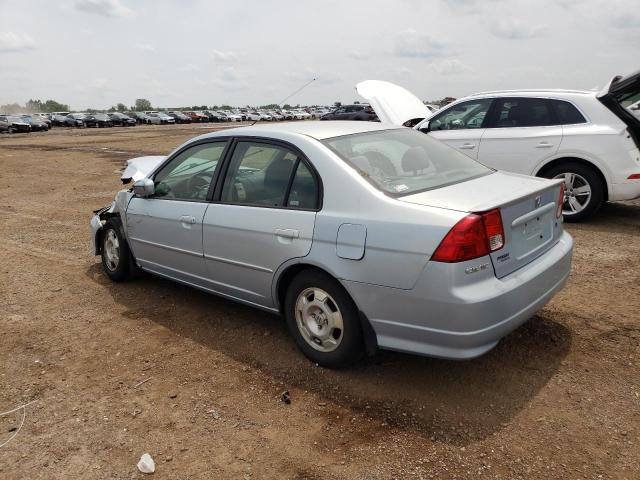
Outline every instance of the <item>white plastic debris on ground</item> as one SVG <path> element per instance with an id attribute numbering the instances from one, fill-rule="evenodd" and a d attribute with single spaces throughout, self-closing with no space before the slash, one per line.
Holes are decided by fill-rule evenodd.
<path id="1" fill-rule="evenodd" d="M 155 463 L 152 457 L 148 453 L 144 453 L 141 457 L 137 465 L 140 472 L 149 474 L 155 472 Z"/>

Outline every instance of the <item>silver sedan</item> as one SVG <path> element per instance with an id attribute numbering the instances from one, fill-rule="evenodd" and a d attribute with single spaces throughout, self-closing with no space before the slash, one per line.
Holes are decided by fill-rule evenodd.
<path id="1" fill-rule="evenodd" d="M 563 182 L 491 170 L 428 136 L 406 128 L 366 122 L 307 122 L 250 126 L 208 134 L 190 140 L 168 156 L 144 157 L 129 160 L 121 179 L 134 182 L 132 188 L 118 192 L 112 205 L 97 211 L 91 222 L 95 253 L 101 256 L 105 273 L 114 281 L 123 281 L 139 269 L 284 316 L 292 335 L 302 352 L 313 361 L 328 367 L 342 367 L 379 348 L 454 359 L 472 358 L 488 351 L 505 335 L 526 321 L 561 289 L 569 276 L 573 241 L 562 224 Z"/>

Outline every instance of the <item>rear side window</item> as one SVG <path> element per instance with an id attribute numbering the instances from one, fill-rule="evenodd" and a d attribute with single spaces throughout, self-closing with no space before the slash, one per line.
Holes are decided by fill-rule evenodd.
<path id="1" fill-rule="evenodd" d="M 578 110 L 574 105 L 569 102 L 560 100 L 551 100 L 559 124 L 569 125 L 574 124 L 586 123 L 586 120 L 582 114 Z"/>
<path id="2" fill-rule="evenodd" d="M 317 205 L 317 184 L 315 178 L 302 161 L 296 152 L 282 146 L 249 141 L 240 141 L 236 146 L 229 165 L 229 169 L 225 178 L 222 191 L 222 201 L 226 203 L 274 207 L 285 207 L 304 209 L 314 209 Z"/>
<path id="3" fill-rule="evenodd" d="M 539 98 L 501 98 L 496 101 L 495 117 L 490 126 L 494 128 L 507 128 L 526 127 L 547 126 L 557 124 L 551 109 L 551 104 L 547 99 Z"/>

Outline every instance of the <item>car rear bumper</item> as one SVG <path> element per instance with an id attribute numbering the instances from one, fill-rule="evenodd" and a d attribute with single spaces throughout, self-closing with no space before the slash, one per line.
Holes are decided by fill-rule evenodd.
<path id="1" fill-rule="evenodd" d="M 428 262 L 420 279 L 412 290 L 403 290 L 356 282 L 342 281 L 359 308 L 368 318 L 377 337 L 378 345 L 382 348 L 451 359 L 465 359 L 479 356 L 494 347 L 500 339 L 529 319 L 551 299 L 565 284 L 570 274 L 573 239 L 565 231 L 556 245 L 532 262 L 509 275 L 500 279 L 496 278 L 492 268 L 470 274 L 460 273 L 460 264 Z M 476 259 L 477 264 L 484 259 Z"/>
<path id="2" fill-rule="evenodd" d="M 611 201 L 615 201 L 632 200 L 640 197 L 640 180 L 631 180 L 621 183 L 617 183 L 611 184 L 608 199 Z M 640 171 L 640 167 L 638 170 Z"/>

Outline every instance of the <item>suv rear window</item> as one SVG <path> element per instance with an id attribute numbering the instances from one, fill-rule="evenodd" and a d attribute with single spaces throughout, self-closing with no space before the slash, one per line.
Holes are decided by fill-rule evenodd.
<path id="1" fill-rule="evenodd" d="M 567 125 L 574 124 L 586 123 L 586 120 L 582 114 L 578 110 L 574 105 L 566 101 L 552 99 L 551 102 L 555 111 L 556 116 L 559 124 Z"/>
<path id="2" fill-rule="evenodd" d="M 464 181 L 493 172 L 493 170 L 479 163 L 454 149 L 427 135 L 408 128 L 368 132 L 331 138 L 327 139 L 323 142 L 367 180 L 380 190 L 392 196 L 403 196 Z"/>

